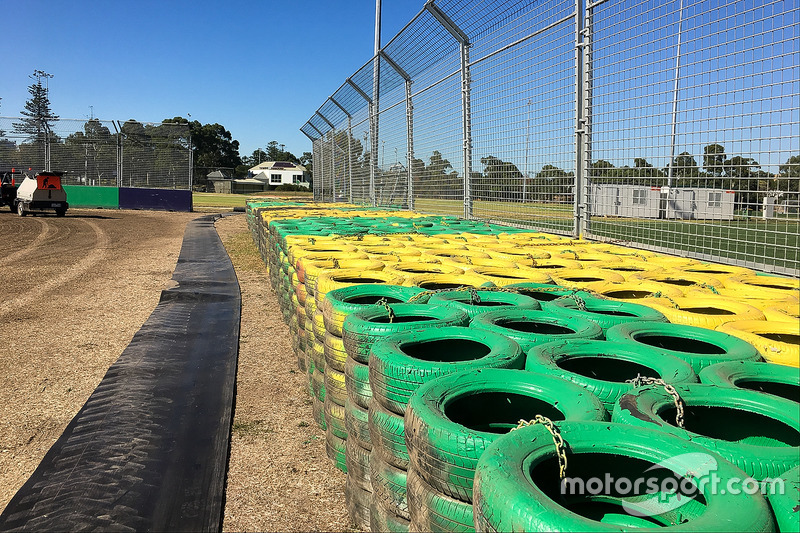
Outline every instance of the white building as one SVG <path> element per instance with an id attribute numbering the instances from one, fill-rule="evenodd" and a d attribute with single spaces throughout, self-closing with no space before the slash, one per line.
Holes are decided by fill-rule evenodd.
<path id="1" fill-rule="evenodd" d="M 249 173 L 250 177 L 261 181 L 267 184 L 271 187 L 287 184 L 292 184 L 302 186 L 308 188 L 309 184 L 306 180 L 305 176 L 306 170 L 304 166 L 284 161 L 265 161 L 249 169 Z"/>
<path id="2" fill-rule="evenodd" d="M 735 191 L 707 188 L 674 187 L 670 188 L 639 185 L 593 184 L 590 189 L 591 213 L 595 216 L 690 220 L 732 220 L 734 216 Z"/>

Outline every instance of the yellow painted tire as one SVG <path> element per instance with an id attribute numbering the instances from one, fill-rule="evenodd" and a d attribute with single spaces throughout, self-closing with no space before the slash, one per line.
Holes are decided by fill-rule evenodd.
<path id="1" fill-rule="evenodd" d="M 645 272 L 629 278 L 631 281 L 638 280 L 654 282 L 667 285 L 680 287 L 682 290 L 686 290 L 690 287 L 708 288 L 712 293 L 722 287 L 723 283 L 717 277 L 694 273 L 689 273 L 675 269 L 668 269 L 668 270 L 657 272 Z"/>
<path id="2" fill-rule="evenodd" d="M 487 278 L 470 273 L 460 274 L 419 274 L 407 277 L 402 284 L 411 287 L 418 287 L 427 290 L 453 289 L 464 286 L 477 287 L 484 286 L 491 283 Z"/>
<path id="3" fill-rule="evenodd" d="M 601 252 L 592 252 L 580 250 L 574 250 L 571 248 L 563 250 L 555 257 L 578 261 L 586 268 L 618 263 L 622 263 L 623 259 L 619 256 Z"/>
<path id="4" fill-rule="evenodd" d="M 304 255 L 296 260 L 293 264 L 296 271 L 299 282 L 304 283 L 306 267 L 308 263 L 320 261 L 337 261 L 357 259 L 369 259 L 366 253 L 355 251 L 353 252 L 337 252 L 311 253 Z"/>
<path id="5" fill-rule="evenodd" d="M 661 272 L 665 271 L 664 267 L 649 262 L 626 258 L 622 262 L 605 265 L 598 265 L 599 268 L 617 273 L 627 280 L 629 280 L 641 274 Z"/>
<path id="6" fill-rule="evenodd" d="M 395 285 L 402 285 L 404 280 L 402 276 L 397 273 L 385 270 L 379 271 L 365 271 L 357 269 L 338 269 L 323 273 L 317 279 L 315 298 L 317 307 L 321 308 L 325 295 L 332 290 L 352 285 L 372 283 Z"/>
<path id="7" fill-rule="evenodd" d="M 501 287 L 512 284 L 528 282 L 535 283 L 553 283 L 549 274 L 534 269 L 526 268 L 506 269 L 508 268 L 491 266 L 489 267 L 475 267 L 471 269 L 470 273 L 484 277 L 496 285 Z"/>
<path id="8" fill-rule="evenodd" d="M 550 274 L 558 275 L 558 272 L 574 269 L 584 268 L 580 262 L 567 259 L 557 258 L 551 258 L 549 259 L 527 259 L 516 261 L 519 268 L 531 268 Z"/>
<path id="9" fill-rule="evenodd" d="M 341 243 L 335 243 L 320 243 L 299 245 L 289 248 L 288 259 L 291 264 L 296 264 L 297 260 L 310 254 L 323 253 L 338 254 L 344 252 L 357 252 L 357 248 L 352 245 Z"/>
<path id="10" fill-rule="evenodd" d="M 492 257 L 484 258 L 454 257 L 449 259 L 442 259 L 442 263 L 457 266 L 468 272 L 477 267 L 496 267 L 506 269 L 517 269 L 518 265 L 514 262 L 509 260 L 504 260 Z"/>
<path id="11" fill-rule="evenodd" d="M 673 299 L 659 298 L 647 299 L 646 305 L 660 311 L 671 323 L 689 325 L 711 329 L 715 329 L 724 323 L 744 320 L 765 321 L 764 314 L 758 309 L 750 305 L 721 297 L 709 297 L 703 298 L 691 297 Z"/>
<path id="12" fill-rule="evenodd" d="M 751 269 L 744 267 L 711 263 L 700 262 L 695 264 L 684 266 L 679 269 L 685 272 L 701 274 L 715 277 L 723 281 L 732 277 L 736 277 L 750 275 L 755 275 L 755 272 Z"/>
<path id="13" fill-rule="evenodd" d="M 697 264 L 700 262 L 694 259 L 676 256 L 672 256 L 661 254 L 660 254 L 647 258 L 647 262 L 661 266 L 666 269 L 675 268 L 681 269 L 691 265 Z"/>
<path id="14" fill-rule="evenodd" d="M 489 254 L 478 249 L 453 250 L 447 247 L 442 248 L 424 249 L 422 255 L 425 256 L 429 256 L 434 258 L 441 262 L 455 261 L 458 262 L 467 262 L 471 259 L 481 259 L 490 258 Z"/>
<path id="15" fill-rule="evenodd" d="M 385 271 L 404 277 L 422 274 L 445 274 L 456 275 L 464 273 L 464 269 L 451 264 L 433 263 L 427 263 L 411 261 L 403 261 L 396 264 L 391 264 L 386 267 Z"/>
<path id="16" fill-rule="evenodd" d="M 626 279 L 621 275 L 613 271 L 599 268 L 584 268 L 572 271 L 560 272 L 551 276 L 554 283 L 561 286 L 568 287 L 574 287 L 592 290 L 596 287 L 610 283 L 622 283 Z"/>
<path id="17" fill-rule="evenodd" d="M 748 320 L 744 321 L 730 322 L 723 324 L 716 329 L 744 340 L 754 346 L 766 361 L 777 364 L 795 367 L 800 367 L 800 337 L 798 323 L 787 322 L 759 321 Z"/>
<path id="18" fill-rule="evenodd" d="M 744 293 L 752 292 L 755 298 L 768 298 L 782 296 L 790 296 L 796 299 L 800 297 L 800 280 L 792 278 L 784 278 L 765 276 L 749 275 L 751 276 L 739 276 L 725 281 L 725 289 L 734 290 Z"/>
<path id="19" fill-rule="evenodd" d="M 767 321 L 782 321 L 791 322 L 795 324 L 800 324 L 800 303 L 793 301 L 769 307 L 763 310 L 765 316 Z"/>
<path id="20" fill-rule="evenodd" d="M 546 250 L 540 248 L 520 246 L 511 246 L 502 243 L 485 247 L 486 252 L 491 256 L 506 260 L 516 260 L 523 261 L 531 259 L 550 259 L 553 255 Z"/>
<path id="21" fill-rule="evenodd" d="M 672 298 L 679 298 L 684 296 L 684 293 L 678 288 L 663 284 L 645 281 L 633 281 L 629 280 L 622 283 L 610 283 L 602 287 L 595 288 L 594 291 L 607 298 L 624 301 L 630 301 L 647 305 L 647 300 L 661 296 L 666 296 Z"/>
<path id="22" fill-rule="evenodd" d="M 766 290 L 759 290 L 749 286 L 743 285 L 731 287 L 723 287 L 718 289 L 719 295 L 726 298 L 742 302 L 762 310 L 778 305 L 800 305 L 798 299 L 789 293 L 789 291 L 774 292 Z M 685 295 L 690 296 L 699 294 L 699 290 L 687 290 Z"/>
<path id="23" fill-rule="evenodd" d="M 303 265 L 306 290 L 310 295 L 316 295 L 316 285 L 317 279 L 321 274 L 338 269 L 350 269 L 366 271 L 377 271 L 384 270 L 385 263 L 370 259 L 342 259 L 338 260 L 330 260 L 306 262 L 302 259 L 297 263 Z"/>

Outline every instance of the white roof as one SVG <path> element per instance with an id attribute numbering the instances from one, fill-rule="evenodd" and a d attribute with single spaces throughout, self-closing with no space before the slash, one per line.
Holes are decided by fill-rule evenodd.
<path id="1" fill-rule="evenodd" d="M 248 169 L 255 174 L 266 170 L 287 171 L 296 171 L 303 172 L 307 170 L 304 166 L 284 161 L 279 162 L 271 161 L 266 161 Z"/>

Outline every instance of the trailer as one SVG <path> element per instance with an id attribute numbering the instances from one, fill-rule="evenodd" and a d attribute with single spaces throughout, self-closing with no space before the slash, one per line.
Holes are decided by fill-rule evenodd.
<path id="1" fill-rule="evenodd" d="M 37 174 L 34 178 L 26 177 L 16 191 L 14 202 L 18 216 L 24 216 L 30 213 L 54 211 L 57 216 L 61 217 L 65 216 L 68 206 L 66 193 L 62 187 L 61 182 L 62 173 L 45 171 Z"/>

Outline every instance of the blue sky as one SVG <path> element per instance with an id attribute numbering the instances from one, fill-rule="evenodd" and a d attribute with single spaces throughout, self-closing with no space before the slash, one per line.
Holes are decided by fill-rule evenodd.
<path id="1" fill-rule="evenodd" d="M 95 118 L 154 122 L 180 115 L 204 123 L 221 123 L 240 143 L 240 153 L 245 156 L 274 139 L 297 155 L 311 150 L 311 142 L 298 130 L 326 98 L 351 74 L 373 55 L 375 0 L 338 0 L 272 1 L 152 0 L 120 1 L 0 0 L 0 20 L 4 21 L 6 39 L 0 59 L 0 116 L 18 116 L 29 96 L 30 75 L 37 69 L 55 75 L 49 82 L 52 111 L 62 118 Z M 382 35 L 385 43 L 422 9 L 424 0 L 386 0 L 382 2 Z"/>

